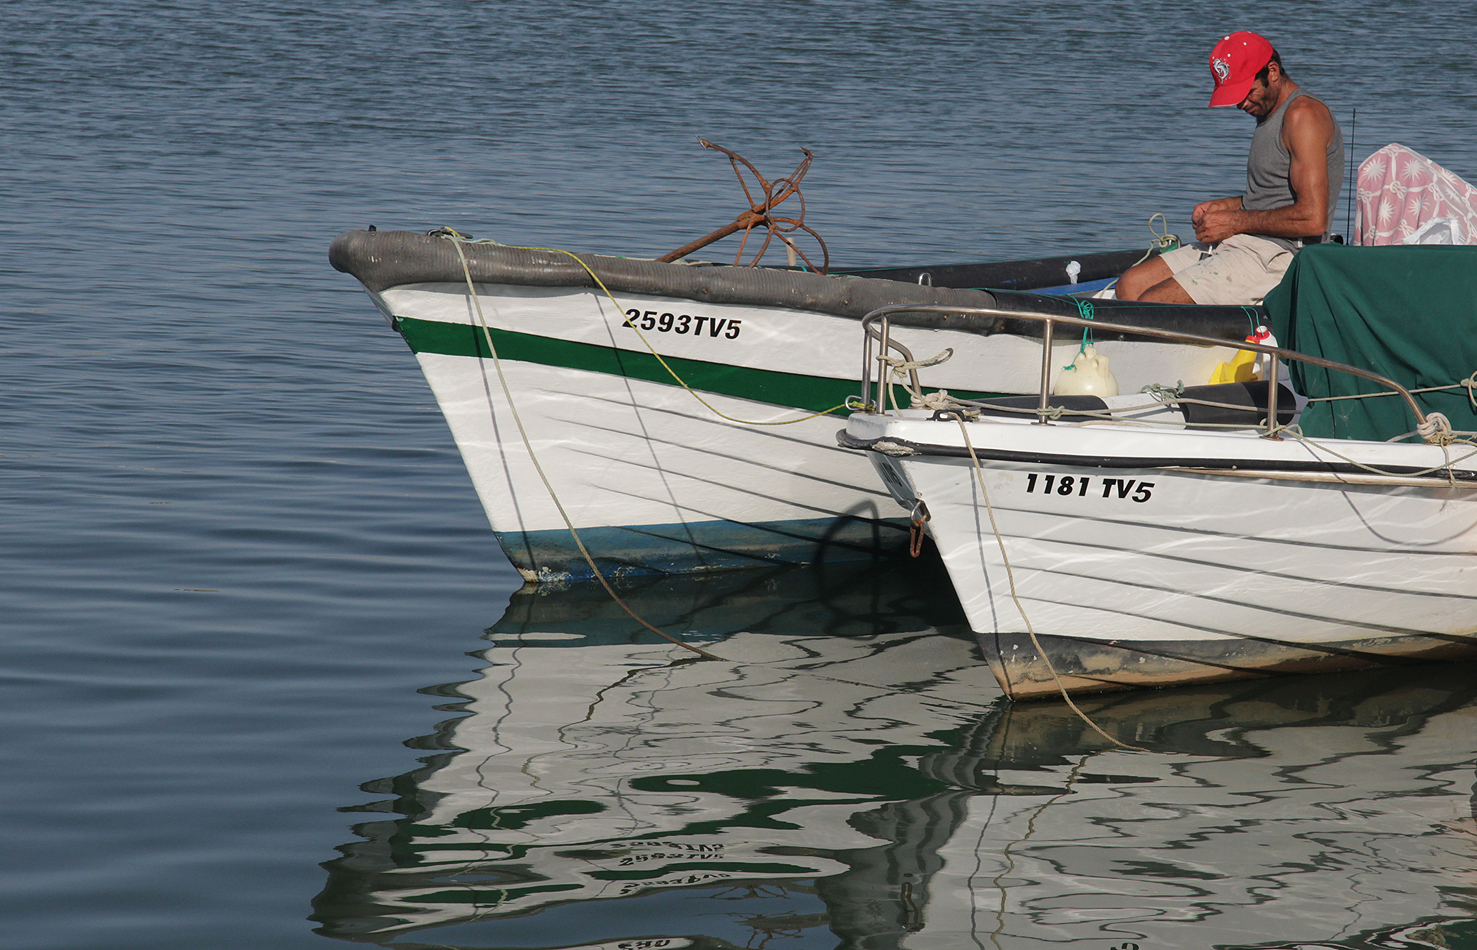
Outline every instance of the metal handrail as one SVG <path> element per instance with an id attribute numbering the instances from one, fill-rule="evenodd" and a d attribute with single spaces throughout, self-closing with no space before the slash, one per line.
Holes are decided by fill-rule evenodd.
<path id="1" fill-rule="evenodd" d="M 898 313 L 976 314 L 1001 318 L 1030 320 L 1044 324 L 1042 368 L 1037 424 L 1050 424 L 1048 418 L 1051 381 L 1051 351 L 1054 328 L 1059 324 L 1191 344 L 1229 347 L 1271 355 L 1269 372 L 1267 438 L 1278 439 L 1277 407 L 1279 360 L 1288 359 L 1342 372 L 1377 383 L 1403 397 L 1421 426 L 1427 419 L 1410 393 L 1396 381 L 1362 368 L 1278 347 L 1244 341 L 1240 342 L 1178 331 L 1126 325 L 1100 320 L 1027 311 L 1007 311 L 994 308 L 974 307 L 927 306 L 900 304 L 876 309 L 863 316 L 862 325 L 865 336 L 861 397 L 866 401 L 871 385 L 871 342 L 875 337 L 881 344 L 881 352 L 877 358 L 878 374 L 875 405 L 884 410 L 887 369 L 884 360 L 889 347 L 906 352 L 901 345 L 890 339 L 890 315 Z M 917 389 L 917 377 L 914 371 L 911 381 Z"/>
<path id="2" fill-rule="evenodd" d="M 889 337 L 890 326 L 884 317 L 880 333 L 871 329 L 866 322 L 873 314 L 868 314 L 863 321 L 863 326 L 866 333 L 864 340 L 862 397 L 865 402 L 869 387 L 870 367 L 873 359 L 871 350 L 873 338 L 878 339 L 879 345 L 878 363 L 880 368 L 886 366 L 885 360 L 889 350 L 895 350 L 909 363 L 914 362 L 913 355 L 907 347 Z M 909 369 L 909 376 L 912 388 L 916 392 L 920 387 L 916 369 Z M 880 398 L 882 392 L 879 387 L 879 405 L 885 407 Z M 886 370 L 878 370 L 884 374 Z"/>

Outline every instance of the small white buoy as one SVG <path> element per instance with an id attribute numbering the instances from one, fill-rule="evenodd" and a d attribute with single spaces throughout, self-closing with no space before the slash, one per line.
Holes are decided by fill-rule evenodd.
<path id="1" fill-rule="evenodd" d="M 1109 367 L 1109 358 L 1098 354 L 1093 346 L 1087 346 L 1078 354 L 1073 363 L 1060 371 L 1053 388 L 1053 395 L 1077 395 L 1114 396 L 1119 394 L 1118 384 Z"/>
<path id="2" fill-rule="evenodd" d="M 1079 261 L 1073 260 L 1066 265 L 1066 274 L 1071 284 L 1078 284 L 1079 278 L 1082 268 L 1082 266 Z"/>

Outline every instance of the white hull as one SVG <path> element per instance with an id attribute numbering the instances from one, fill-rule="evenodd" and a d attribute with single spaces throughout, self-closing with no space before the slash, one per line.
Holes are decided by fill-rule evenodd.
<path id="1" fill-rule="evenodd" d="M 930 527 L 968 617 L 1007 692 L 1018 698 L 1057 693 L 1058 685 L 1040 654 L 1044 649 L 1067 688 L 1078 690 L 1179 683 L 1273 671 L 1366 665 L 1395 657 L 1465 656 L 1477 642 L 1477 483 L 1429 477 L 1380 477 L 1349 466 L 1348 458 L 1383 471 L 1437 468 L 1448 460 L 1440 447 L 1340 441 L 1334 450 L 1306 441 L 1271 442 L 1248 432 L 1235 434 L 983 421 L 966 424 L 980 461 L 984 490 L 957 423 L 853 416 L 849 434 L 925 446 L 917 455 L 870 455 L 900 501 L 924 500 Z"/>
<path id="2" fill-rule="evenodd" d="M 844 413 L 804 417 L 839 405 L 856 390 L 855 320 L 800 310 L 713 304 L 622 294 L 619 307 L 602 293 L 568 288 L 477 286 L 481 316 L 460 284 L 391 287 L 375 297 L 411 343 L 454 435 L 493 529 L 512 561 L 528 579 L 589 575 L 554 501 L 555 496 L 605 571 L 679 571 L 867 557 L 902 546 L 907 533 L 864 459 L 834 445 Z M 954 348 L 954 358 L 929 370 L 930 386 L 959 388 L 984 378 L 997 391 L 1027 391 L 1039 383 L 1040 344 L 1023 338 L 910 328 L 906 341 L 920 357 Z M 1125 388 L 1208 376 L 1229 351 L 1219 348 L 1107 341 L 1099 344 Z M 702 309 L 687 333 L 661 332 L 662 317 Z M 512 405 L 484 348 L 483 319 L 498 350 Z M 651 357 L 648 342 L 697 393 L 689 391 Z M 551 485 L 552 497 L 528 458 L 530 444 Z M 447 347 L 433 338 L 449 328 L 462 342 Z M 1059 347 L 1063 364 L 1076 352 L 1076 342 Z M 523 423 L 527 445 L 513 420 L 513 407 Z M 652 329 L 637 332 L 648 313 Z M 627 326 L 630 310 L 644 315 Z"/>

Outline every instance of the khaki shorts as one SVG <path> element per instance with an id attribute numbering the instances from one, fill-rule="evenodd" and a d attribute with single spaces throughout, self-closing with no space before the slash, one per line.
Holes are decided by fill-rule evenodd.
<path id="1" fill-rule="evenodd" d="M 1212 246 L 1195 242 L 1165 253 L 1161 258 L 1170 268 L 1176 281 L 1197 304 L 1208 305 L 1260 304 L 1264 296 L 1281 281 L 1295 253 L 1277 242 L 1259 236 L 1236 234 Z"/>

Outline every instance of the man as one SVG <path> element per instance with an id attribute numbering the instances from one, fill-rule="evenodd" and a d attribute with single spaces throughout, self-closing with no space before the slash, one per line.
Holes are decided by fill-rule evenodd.
<path id="1" fill-rule="evenodd" d="M 1240 30 L 1221 39 L 1210 53 L 1210 65 L 1215 86 L 1209 106 L 1235 105 L 1258 120 L 1247 163 L 1246 194 L 1201 202 L 1191 214 L 1198 241 L 1135 266 L 1123 274 L 1116 287 L 1118 299 L 1190 304 L 1254 304 L 1278 284 L 1299 247 L 1326 240 L 1342 183 L 1344 158 L 1341 130 L 1326 105 L 1305 93 L 1284 71 L 1280 57 L 1267 40 L 1255 33 Z"/>

